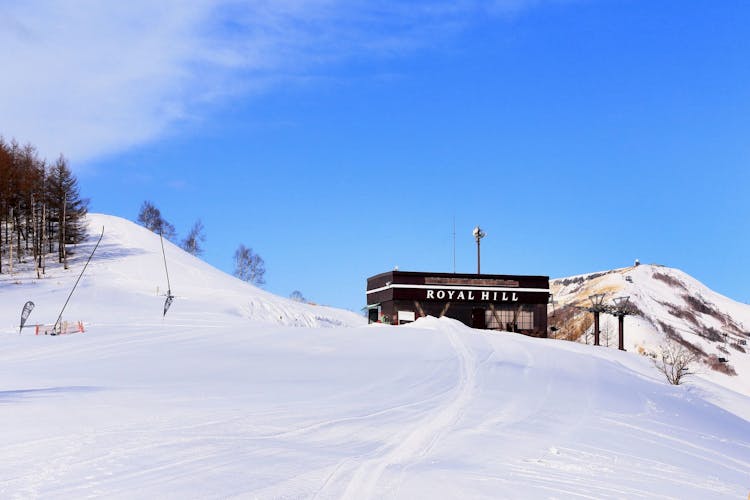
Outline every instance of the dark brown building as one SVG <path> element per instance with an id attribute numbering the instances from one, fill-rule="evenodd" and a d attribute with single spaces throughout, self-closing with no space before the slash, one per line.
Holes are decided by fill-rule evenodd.
<path id="1" fill-rule="evenodd" d="M 367 280 L 367 305 L 369 321 L 397 324 L 403 324 L 424 316 L 448 316 L 474 328 L 512 331 L 538 337 L 547 337 L 547 305 L 549 298 L 549 278 L 545 276 L 525 276 L 503 275 L 407 272 L 394 270 L 371 277 Z"/>

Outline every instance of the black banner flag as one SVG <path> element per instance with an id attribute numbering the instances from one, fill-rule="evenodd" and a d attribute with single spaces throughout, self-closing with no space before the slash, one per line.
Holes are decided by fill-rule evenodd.
<path id="1" fill-rule="evenodd" d="M 175 296 L 171 295 L 171 291 L 168 291 L 167 297 L 165 301 L 163 314 L 163 318 L 165 316 L 168 310 L 172 303 L 174 297 Z"/>
<path id="2" fill-rule="evenodd" d="M 25 323 L 35 306 L 34 302 L 30 301 L 27 301 L 24 306 L 21 315 L 21 319 L 20 323 L 19 332 L 20 333 Z"/>

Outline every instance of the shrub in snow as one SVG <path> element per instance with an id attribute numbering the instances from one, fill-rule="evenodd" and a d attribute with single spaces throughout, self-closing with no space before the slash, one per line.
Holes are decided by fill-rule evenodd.
<path id="1" fill-rule="evenodd" d="M 656 360 L 657 366 L 664 375 L 669 383 L 675 385 L 679 385 L 685 377 L 694 374 L 690 369 L 691 365 L 697 360 L 697 354 L 685 346 L 671 340 L 668 340 L 660 346 L 661 354 L 660 358 Z"/>

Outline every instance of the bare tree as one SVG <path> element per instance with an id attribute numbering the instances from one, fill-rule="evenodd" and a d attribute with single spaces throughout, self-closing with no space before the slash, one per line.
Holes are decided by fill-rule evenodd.
<path id="1" fill-rule="evenodd" d="M 174 226 L 163 218 L 159 209 L 154 204 L 147 200 L 143 202 L 137 219 L 137 223 L 156 233 L 161 235 L 169 240 L 175 239 L 176 233 Z"/>
<path id="2" fill-rule="evenodd" d="M 234 255 L 235 267 L 233 275 L 245 281 L 260 286 L 266 283 L 264 277 L 266 271 L 264 261 L 259 255 L 254 253 L 251 248 L 245 247 L 242 243 L 237 249 Z"/>
<path id="3" fill-rule="evenodd" d="M 609 344 L 612 337 L 612 331 L 609 319 L 607 316 L 602 323 L 601 334 L 605 346 L 609 347 Z"/>
<path id="4" fill-rule="evenodd" d="M 205 241 L 206 238 L 202 222 L 200 219 L 195 222 L 187 236 L 183 241 L 181 245 L 182 249 L 195 256 L 199 256 L 203 254 L 203 249 L 202 245 Z"/>
<path id="5" fill-rule="evenodd" d="M 298 290 L 294 290 L 289 296 L 290 299 L 297 302 L 301 302 L 302 303 L 307 302 L 303 294 Z"/>
<path id="6" fill-rule="evenodd" d="M 694 374 L 690 370 L 690 366 L 697 361 L 697 355 L 686 347 L 673 340 L 668 339 L 660 346 L 661 352 L 661 357 L 655 361 L 659 370 L 663 373 L 670 384 L 679 385 L 686 376 Z"/>

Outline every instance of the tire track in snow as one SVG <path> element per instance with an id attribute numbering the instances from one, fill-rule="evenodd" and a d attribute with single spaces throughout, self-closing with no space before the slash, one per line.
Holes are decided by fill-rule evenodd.
<path id="1" fill-rule="evenodd" d="M 346 488 L 342 498 L 354 499 L 373 498 L 376 494 L 376 489 L 386 469 L 394 466 L 402 469 L 426 455 L 439 440 L 443 434 L 453 426 L 460 418 L 464 409 L 472 397 L 475 385 L 476 369 L 476 360 L 458 333 L 456 327 L 452 325 L 443 330 L 458 356 L 458 381 L 453 398 L 418 421 L 405 432 L 396 434 L 382 448 L 388 450 L 383 454 L 367 460 L 359 465 Z M 392 488 L 397 488 L 399 484 L 394 484 Z"/>

